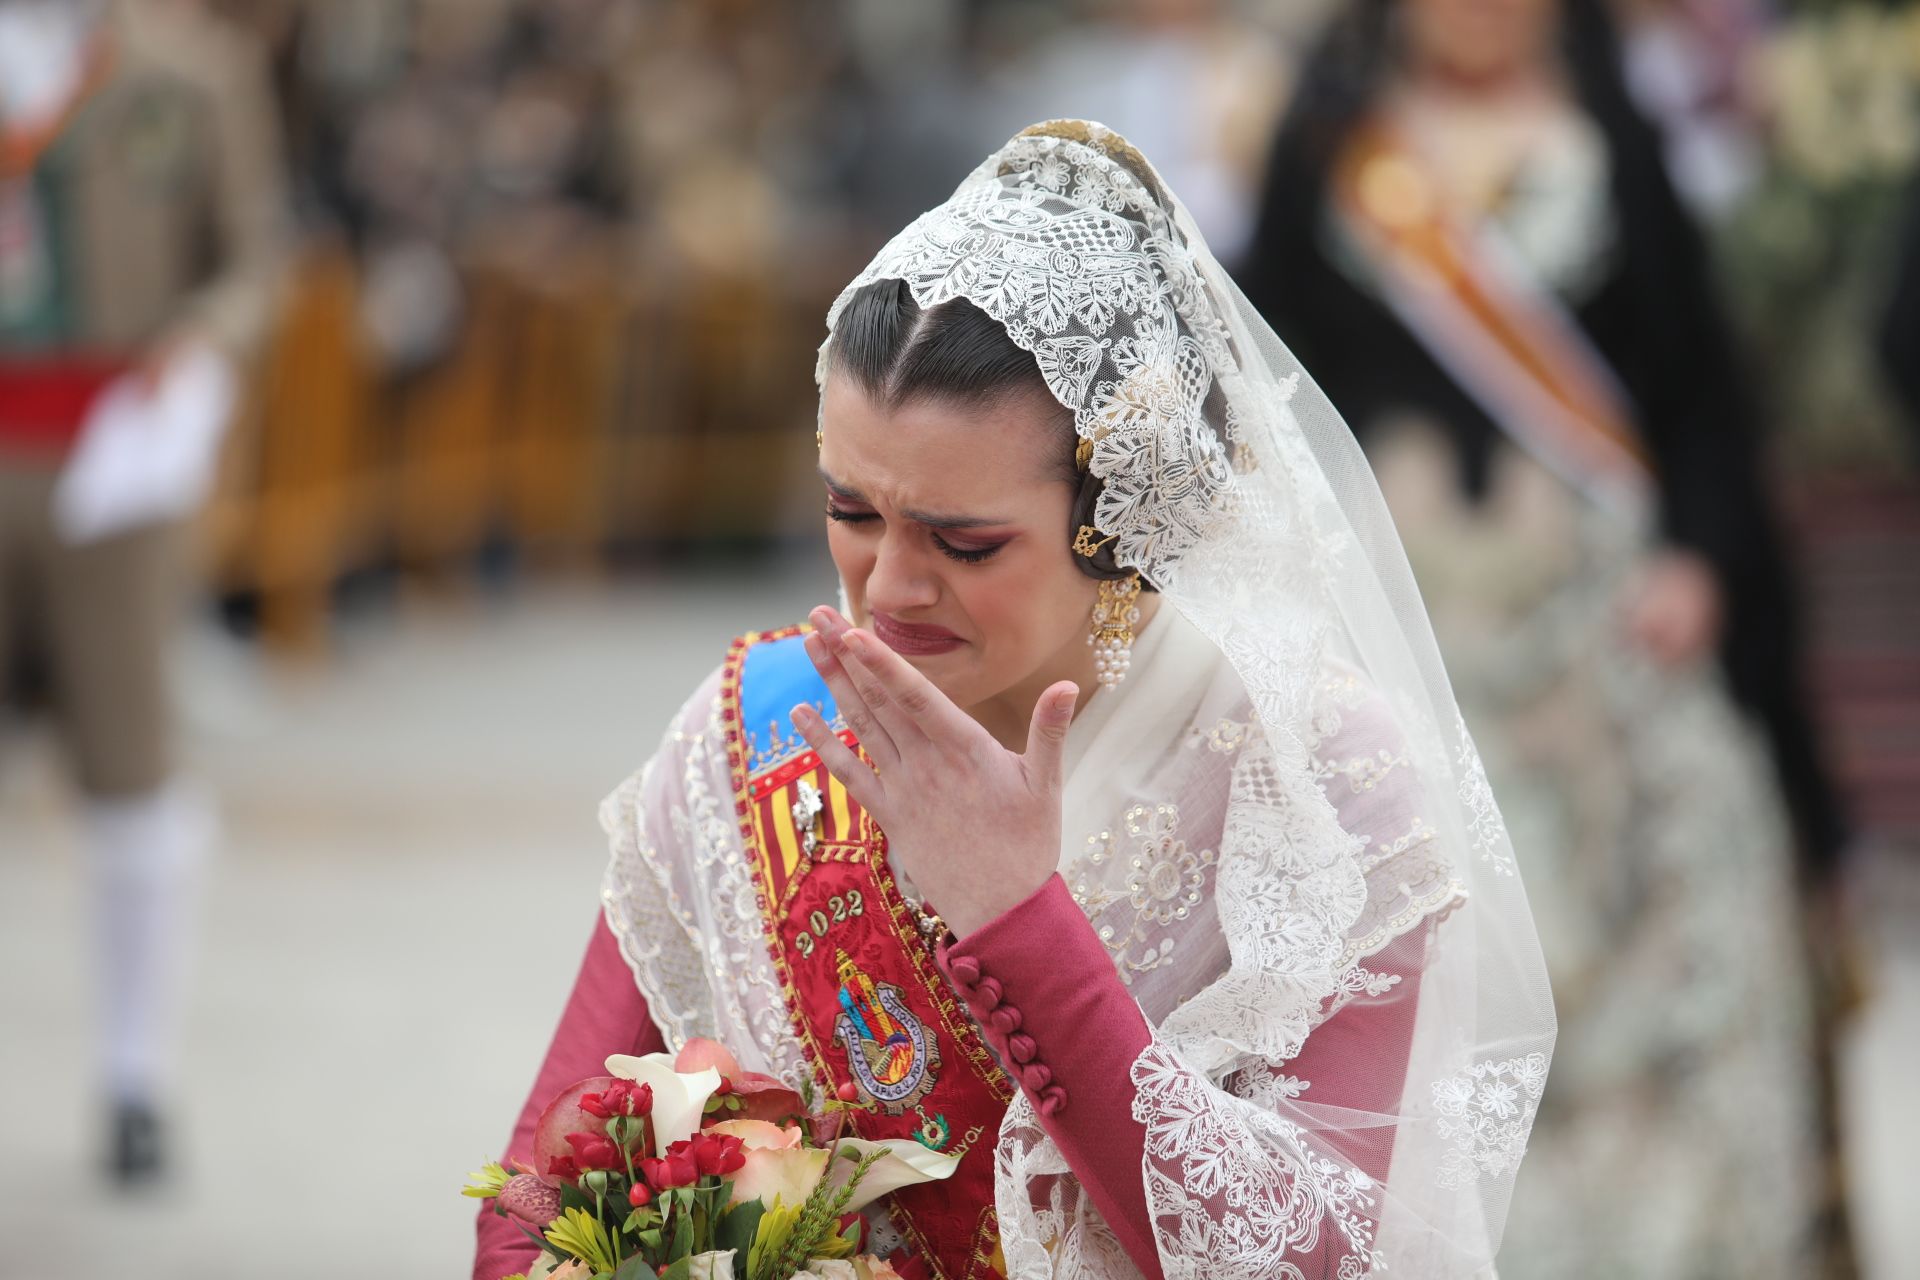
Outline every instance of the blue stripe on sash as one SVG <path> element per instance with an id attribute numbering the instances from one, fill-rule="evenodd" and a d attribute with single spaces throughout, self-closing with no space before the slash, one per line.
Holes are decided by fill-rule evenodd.
<path id="1" fill-rule="evenodd" d="M 814 667 L 804 648 L 804 635 L 798 634 L 750 646 L 741 672 L 740 699 L 743 727 L 749 749 L 749 775 L 758 775 L 780 761 L 808 748 L 792 725 L 790 713 L 795 704 L 812 703 L 829 723 L 839 714 L 831 692 Z"/>

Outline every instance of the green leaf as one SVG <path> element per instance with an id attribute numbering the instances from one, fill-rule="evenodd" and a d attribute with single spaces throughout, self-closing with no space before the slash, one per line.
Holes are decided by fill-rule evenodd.
<path id="1" fill-rule="evenodd" d="M 672 1263 L 665 1272 L 661 1273 L 661 1280 L 690 1280 L 691 1275 L 690 1258 L 682 1257 Z"/>
<path id="2" fill-rule="evenodd" d="M 669 1256 L 674 1259 L 683 1259 L 693 1254 L 693 1215 L 691 1205 L 683 1205 L 680 1212 L 675 1215 L 672 1243 Z"/>
<path id="3" fill-rule="evenodd" d="M 653 1280 L 656 1274 L 652 1265 L 641 1255 L 635 1254 L 622 1263 L 613 1274 L 613 1280 Z"/>
<path id="4" fill-rule="evenodd" d="M 735 1207 L 721 1218 L 714 1234 L 714 1248 L 718 1250 L 735 1249 L 736 1272 L 743 1272 L 765 1208 L 759 1200 L 754 1200 Z"/>

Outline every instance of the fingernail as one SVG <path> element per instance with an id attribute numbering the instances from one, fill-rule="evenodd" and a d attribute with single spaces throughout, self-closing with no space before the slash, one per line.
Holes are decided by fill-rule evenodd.
<path id="1" fill-rule="evenodd" d="M 826 649 L 825 644 L 818 634 L 808 634 L 803 641 L 803 646 L 811 659 L 818 663 L 826 660 Z"/>
<path id="2" fill-rule="evenodd" d="M 809 719 L 813 714 L 811 708 L 804 704 L 798 704 L 790 710 L 790 719 L 796 728 L 805 728 Z"/>

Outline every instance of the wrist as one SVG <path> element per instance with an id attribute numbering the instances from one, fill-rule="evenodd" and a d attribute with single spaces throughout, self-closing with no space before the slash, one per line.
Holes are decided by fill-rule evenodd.
<path id="1" fill-rule="evenodd" d="M 996 877 L 992 884 L 980 886 L 981 894 L 958 897 L 951 905 L 939 904 L 941 916 L 947 928 L 956 939 L 963 939 L 1019 907 L 1043 890 L 1054 874 L 1050 869 L 1045 876 L 1015 880 L 1005 877 Z"/>

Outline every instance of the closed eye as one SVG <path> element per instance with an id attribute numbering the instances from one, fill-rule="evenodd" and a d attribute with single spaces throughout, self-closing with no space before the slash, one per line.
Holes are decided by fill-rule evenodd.
<path id="1" fill-rule="evenodd" d="M 963 563 L 976 564 L 986 561 L 1002 549 L 1003 543 L 977 548 L 959 547 L 936 534 L 931 538 L 939 550 L 950 558 Z"/>
<path id="2" fill-rule="evenodd" d="M 957 545 L 935 533 L 930 535 L 935 547 L 944 555 L 960 563 L 975 564 L 984 562 L 999 552 L 1007 544 L 1003 542 L 981 547 L 969 547 Z M 847 524 L 863 524 L 881 519 L 878 513 L 870 511 L 850 511 L 829 500 L 825 507 L 825 514 L 833 522 Z"/>

